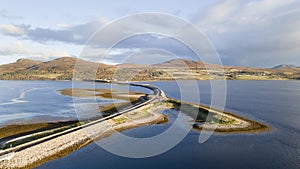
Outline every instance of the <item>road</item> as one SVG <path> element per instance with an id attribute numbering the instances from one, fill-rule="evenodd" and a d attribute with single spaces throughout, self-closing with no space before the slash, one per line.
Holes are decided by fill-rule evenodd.
<path id="1" fill-rule="evenodd" d="M 127 83 L 123 83 L 119 82 L 115 84 L 124 85 L 128 85 L 132 86 L 141 87 L 149 89 L 153 91 L 153 94 L 149 100 L 146 100 L 138 103 L 127 108 L 126 109 L 108 116 L 88 123 L 80 126 L 76 127 L 57 133 L 48 136 L 35 140 L 19 145 L 15 147 L 9 148 L 4 150 L 0 150 L 0 157 L 6 154 L 23 150 L 27 148 L 41 143 L 55 138 L 64 135 L 81 129 L 107 120 L 129 112 L 154 102 L 159 102 L 161 99 L 166 97 L 163 91 L 160 89 L 156 87 L 146 84 Z"/>

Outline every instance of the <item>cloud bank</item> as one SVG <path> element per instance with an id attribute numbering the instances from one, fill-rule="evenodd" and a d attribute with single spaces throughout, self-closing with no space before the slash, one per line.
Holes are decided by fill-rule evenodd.
<path id="1" fill-rule="evenodd" d="M 291 63 L 300 65 L 300 61 L 299 57 L 300 49 L 298 45 L 300 42 L 300 1 L 296 0 L 248 0 L 244 1 L 236 0 L 221 0 L 215 2 L 205 10 L 201 10 L 190 19 L 192 23 L 202 30 L 209 38 L 215 46 L 221 57 L 225 65 L 236 65 L 260 67 L 270 66 L 282 63 Z M 77 45 L 84 45 L 91 35 L 108 22 L 105 18 L 98 20 L 77 25 L 66 26 L 55 29 L 38 27 L 34 27 L 26 24 L 18 25 L 8 24 L 0 25 L 0 33 L 7 36 L 14 37 L 20 40 L 26 39 L 45 44 L 52 42 L 62 42 Z M 180 56 L 186 56 L 191 54 L 190 50 L 180 47 L 183 45 L 175 41 L 158 36 L 146 35 L 130 39 L 120 44 L 115 48 L 121 48 L 115 51 L 125 51 L 114 56 L 128 55 L 130 50 L 135 51 L 138 49 L 157 48 L 162 48 Z M 140 26 L 149 26 L 158 27 L 162 29 L 171 29 L 173 23 L 163 21 L 158 18 L 155 22 L 150 22 L 155 24 L 149 25 L 147 21 L 142 21 L 134 24 L 140 24 Z M 127 28 L 119 28 L 119 30 L 112 31 L 126 31 Z M 93 44 L 97 45 L 97 38 L 102 39 L 98 36 Z"/>
<path id="2" fill-rule="evenodd" d="M 300 50 L 297 46 L 300 42 L 300 2 L 296 0 L 285 0 L 287 1 L 277 0 L 246 1 L 230 0 L 220 1 L 212 6 L 206 11 L 201 11 L 196 18 L 193 19 L 196 25 L 206 32 L 216 47 L 222 57 L 223 61 L 228 65 L 245 65 L 259 67 L 274 65 L 281 63 L 295 63 L 300 64 L 299 56 Z"/>
<path id="3" fill-rule="evenodd" d="M 23 58 L 24 57 L 29 56 L 30 59 L 34 59 L 44 61 L 56 58 L 57 57 L 61 57 L 72 56 L 66 52 L 59 51 L 53 50 L 40 50 L 38 51 L 30 48 L 23 43 L 19 41 L 14 41 L 14 42 L 5 46 L 0 46 L 0 55 L 5 57 L 14 56 L 19 56 Z"/>

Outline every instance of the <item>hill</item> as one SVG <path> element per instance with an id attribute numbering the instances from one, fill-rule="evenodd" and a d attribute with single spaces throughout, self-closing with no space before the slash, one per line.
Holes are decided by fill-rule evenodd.
<path id="1" fill-rule="evenodd" d="M 14 63 L 13 63 L 2 65 L 0 67 L 0 73 L 2 74 L 4 73 L 17 71 L 26 69 L 35 65 L 37 65 L 43 62 L 27 59 L 19 59 Z"/>
<path id="2" fill-rule="evenodd" d="M 189 60 L 185 59 L 174 59 L 161 63 L 153 65 L 153 66 L 163 68 L 172 68 L 187 67 L 192 68 L 205 69 L 206 67 L 209 68 L 221 68 L 222 66 L 214 64 L 206 63 L 198 61 Z"/>
<path id="3" fill-rule="evenodd" d="M 62 57 L 50 61 L 44 62 L 37 61 L 26 59 L 20 59 L 13 63 L 0 66 L 0 79 L 9 80 L 11 79 L 26 80 L 71 80 L 73 76 L 73 72 L 76 64 L 79 71 L 81 67 L 82 68 L 89 69 L 94 69 L 96 70 L 101 68 L 108 67 L 108 65 L 91 62 L 70 57 Z"/>
<path id="4" fill-rule="evenodd" d="M 272 69 L 287 69 L 300 68 L 299 66 L 288 64 L 283 64 L 276 66 L 272 67 Z"/>
<path id="5" fill-rule="evenodd" d="M 234 66 L 224 66 L 185 59 L 174 59 L 162 63 L 151 65 L 133 64 L 129 63 L 116 65 L 108 65 L 100 63 L 100 64 L 97 63 L 70 57 L 63 57 L 45 62 L 36 61 L 27 59 L 20 59 L 13 63 L 0 66 L 0 80 L 61 80 L 84 79 L 90 80 L 97 79 L 102 79 L 124 81 L 137 81 L 160 80 L 189 79 L 207 80 L 214 79 L 247 80 L 273 80 L 296 79 L 300 79 L 300 68 L 293 65 L 280 65 L 273 68 L 254 68 Z M 74 77 L 74 69 L 76 65 L 76 72 Z"/>

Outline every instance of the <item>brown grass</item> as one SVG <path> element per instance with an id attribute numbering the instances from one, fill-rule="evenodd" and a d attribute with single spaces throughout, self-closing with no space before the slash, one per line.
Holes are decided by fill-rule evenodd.
<path id="1" fill-rule="evenodd" d="M 174 108 L 178 110 L 182 110 L 185 114 L 189 115 L 191 111 L 192 112 L 198 111 L 196 122 L 205 122 L 209 112 L 209 110 L 219 111 L 216 109 L 210 108 L 206 106 L 198 105 L 194 105 L 196 104 L 186 102 L 182 102 L 172 99 L 168 99 L 167 102 L 173 104 Z M 226 133 L 235 133 L 248 132 L 246 133 L 253 132 L 259 132 L 268 131 L 270 128 L 268 126 L 258 122 L 244 118 L 234 114 L 227 112 L 221 112 L 223 113 L 230 116 L 234 117 L 247 122 L 251 125 L 247 127 L 242 127 L 222 128 L 217 128 L 214 130 L 215 132 Z M 197 125 L 192 127 L 195 129 L 200 130 L 204 129 L 202 127 Z M 227 121 L 222 123 L 227 124 Z M 215 119 L 211 119 L 209 120 L 213 120 Z"/>
<path id="2" fill-rule="evenodd" d="M 46 123 L 27 124 L 22 124 L 10 125 L 0 128 L 0 139 L 9 137 L 14 136 L 30 134 L 30 133 L 42 131 L 48 130 L 60 127 L 77 123 L 77 121 L 68 121 L 64 122 Z"/>
<path id="3" fill-rule="evenodd" d="M 99 97 L 108 99 L 112 99 L 125 100 L 131 102 L 137 101 L 141 96 L 145 96 L 147 94 L 140 92 L 133 92 L 131 91 L 127 93 L 128 92 L 116 91 L 118 90 L 104 89 L 75 89 L 69 88 L 71 89 L 67 89 L 59 90 L 59 91 L 62 95 L 80 97 Z"/>

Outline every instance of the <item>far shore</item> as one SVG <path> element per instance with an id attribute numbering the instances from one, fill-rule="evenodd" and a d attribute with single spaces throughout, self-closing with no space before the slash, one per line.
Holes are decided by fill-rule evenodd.
<path id="1" fill-rule="evenodd" d="M 149 80 L 131 81 L 129 81 L 133 83 L 148 82 L 161 82 L 176 81 L 180 80 L 178 81 L 184 80 L 189 81 L 193 80 L 198 81 L 218 81 L 222 80 L 231 81 L 300 81 L 300 79 L 270 79 L 266 78 L 264 79 L 165 79 Z M 78 80 L 71 80 L 73 79 L 68 80 L 64 80 L 50 79 L 44 79 L 40 80 L 32 79 L 24 79 L 26 80 L 18 79 L 0 79 L 0 81 L 49 81 L 66 82 L 71 82 L 76 81 Z M 79 80 L 78 82 L 88 82 L 84 80 L 83 80 Z"/>

